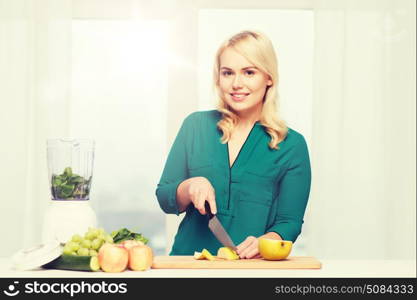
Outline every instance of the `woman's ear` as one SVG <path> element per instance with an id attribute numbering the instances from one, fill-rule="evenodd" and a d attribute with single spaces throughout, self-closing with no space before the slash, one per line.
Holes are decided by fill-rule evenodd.
<path id="1" fill-rule="evenodd" d="M 271 78 L 268 74 L 267 77 L 267 85 L 268 87 L 272 86 L 273 83 Z"/>

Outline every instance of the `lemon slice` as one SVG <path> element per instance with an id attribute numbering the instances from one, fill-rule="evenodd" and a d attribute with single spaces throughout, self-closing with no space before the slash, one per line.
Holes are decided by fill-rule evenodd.
<path id="1" fill-rule="evenodd" d="M 195 251 L 193 257 L 195 258 L 193 259 L 200 260 L 205 259 L 204 255 L 200 252 Z"/>
<path id="2" fill-rule="evenodd" d="M 202 251 L 202 255 L 207 259 L 211 261 L 215 259 L 213 255 L 206 249 L 203 249 Z"/>
<path id="3" fill-rule="evenodd" d="M 223 247 L 219 248 L 217 253 L 217 257 L 220 258 L 228 260 L 235 260 L 239 259 L 239 257 L 236 252 L 232 249 L 228 247 Z"/>

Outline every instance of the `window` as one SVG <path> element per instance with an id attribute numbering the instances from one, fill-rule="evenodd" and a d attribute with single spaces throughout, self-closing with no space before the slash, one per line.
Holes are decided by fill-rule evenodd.
<path id="1" fill-rule="evenodd" d="M 165 216 L 161 211 L 155 197 L 155 189 L 164 163 L 166 139 L 167 66 L 166 50 L 167 36 L 167 25 L 165 21 L 151 20 L 142 21 L 130 20 L 73 20 L 72 35 L 72 81 L 70 111 L 70 132 L 75 137 L 86 137 L 95 139 L 96 143 L 91 204 L 97 215 L 100 226 L 109 231 L 125 227 L 141 233 L 150 238 L 150 245 L 157 254 L 164 254 L 166 241 L 165 232 Z"/>

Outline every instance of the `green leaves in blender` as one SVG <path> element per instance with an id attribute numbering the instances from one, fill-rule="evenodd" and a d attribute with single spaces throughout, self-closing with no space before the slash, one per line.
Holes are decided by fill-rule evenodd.
<path id="1" fill-rule="evenodd" d="M 73 172 L 71 167 L 66 167 L 61 175 L 52 174 L 52 185 L 51 189 L 52 195 L 54 200 L 84 200 L 88 199 L 91 182 L 91 177 L 87 180 L 83 177 Z"/>

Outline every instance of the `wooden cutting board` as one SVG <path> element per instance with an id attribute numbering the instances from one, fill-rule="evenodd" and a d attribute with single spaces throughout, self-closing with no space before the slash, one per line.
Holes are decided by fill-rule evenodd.
<path id="1" fill-rule="evenodd" d="M 152 268 L 157 269 L 320 269 L 322 263 L 313 257 L 303 256 L 291 256 L 284 260 L 276 261 L 269 261 L 262 259 L 256 259 L 226 260 L 217 258 L 213 261 L 205 260 L 197 260 L 192 257 L 194 256 L 155 256 L 153 261 Z"/>

